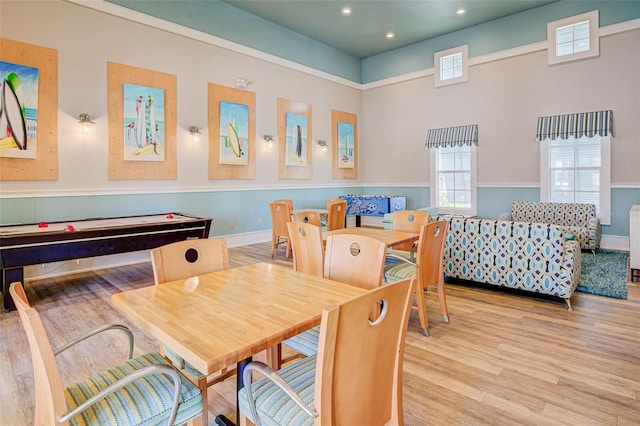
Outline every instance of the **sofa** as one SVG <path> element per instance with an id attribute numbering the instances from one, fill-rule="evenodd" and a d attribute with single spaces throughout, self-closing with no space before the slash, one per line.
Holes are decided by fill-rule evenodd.
<path id="1" fill-rule="evenodd" d="M 600 247 L 601 232 L 599 219 L 596 216 L 596 208 L 594 204 L 580 203 L 561 203 L 545 202 L 517 201 L 512 204 L 511 212 L 500 215 L 499 220 L 507 220 L 545 223 L 559 225 L 564 233 L 571 236 L 580 243 L 581 249 L 594 251 Z"/>
<path id="2" fill-rule="evenodd" d="M 443 264 L 444 273 L 446 277 L 554 296 L 563 299 L 571 311 L 570 299 L 578 284 L 581 271 L 581 250 L 577 241 L 564 239 L 561 227 L 552 224 L 493 220 L 444 216 L 435 216 L 432 220 L 450 220 L 450 228 L 445 241 Z M 397 271 L 388 280 L 402 279 L 402 268 L 393 268 Z"/>

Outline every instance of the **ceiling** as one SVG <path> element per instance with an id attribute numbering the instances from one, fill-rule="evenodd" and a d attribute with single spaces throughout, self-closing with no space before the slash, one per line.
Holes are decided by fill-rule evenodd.
<path id="1" fill-rule="evenodd" d="M 227 0 L 223 2 L 360 58 L 364 58 L 506 16 L 551 3 L 558 0 L 352 0 Z M 348 6 L 353 10 L 349 16 L 342 16 L 342 8 Z M 388 40 L 385 36 L 389 32 L 394 32 L 394 38 Z M 465 9 L 465 14 L 459 15 L 455 12 L 459 9 Z"/>

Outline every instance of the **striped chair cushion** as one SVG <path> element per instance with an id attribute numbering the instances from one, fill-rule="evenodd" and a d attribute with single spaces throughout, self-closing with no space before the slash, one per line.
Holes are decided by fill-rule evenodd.
<path id="1" fill-rule="evenodd" d="M 311 329 L 305 331 L 291 338 L 284 341 L 283 343 L 291 348 L 304 355 L 309 356 L 317 354 L 320 329 L 320 325 Z"/>
<path id="2" fill-rule="evenodd" d="M 270 426 L 290 425 L 294 426 L 307 425 L 313 425 L 313 420 L 278 387 L 266 379 L 262 378 L 252 384 L 253 395 L 256 401 L 257 411 L 263 425 Z M 300 396 L 309 406 L 313 406 L 316 364 L 316 356 L 312 355 L 282 368 L 278 373 Z M 248 404 L 246 389 L 242 388 L 238 394 L 238 402 L 240 411 L 255 423 Z"/>
<path id="3" fill-rule="evenodd" d="M 71 419 L 69 423 L 73 425 L 155 425 L 165 424 L 171 411 L 173 383 L 169 377 L 163 374 L 146 376 L 133 382 L 104 398 L 85 411 Z M 74 409 L 92 396 L 111 384 L 133 372 L 147 366 L 168 363 L 159 353 L 151 352 L 132 359 L 115 367 L 97 374 L 83 381 L 77 383 L 65 389 L 65 397 L 70 410 Z M 183 424 L 200 416 L 202 412 L 202 395 L 199 389 L 182 375 L 181 398 L 175 424 Z"/>
<path id="4" fill-rule="evenodd" d="M 386 282 L 393 282 L 405 279 L 412 278 L 416 278 L 416 267 L 409 263 L 403 262 L 399 262 L 387 268 L 384 271 Z"/>
<path id="5" fill-rule="evenodd" d="M 181 370 L 185 370 L 187 373 L 196 379 L 202 379 L 205 375 L 198 370 L 167 346 L 163 344 L 163 351 L 165 355 L 171 362 L 175 367 Z"/>

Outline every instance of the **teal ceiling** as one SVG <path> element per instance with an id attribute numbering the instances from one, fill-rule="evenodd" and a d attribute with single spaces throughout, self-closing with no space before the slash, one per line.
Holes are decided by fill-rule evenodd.
<path id="1" fill-rule="evenodd" d="M 361 59 L 459 30 L 554 2 L 556 0 L 431 0 L 427 1 L 411 0 L 227 0 L 223 2 L 242 10 L 348 53 Z M 349 6 L 352 10 L 351 16 L 342 16 L 341 10 L 344 6 Z M 384 37 L 387 32 L 394 32 L 394 38 L 389 40 Z M 455 12 L 461 8 L 466 10 L 462 16 Z"/>

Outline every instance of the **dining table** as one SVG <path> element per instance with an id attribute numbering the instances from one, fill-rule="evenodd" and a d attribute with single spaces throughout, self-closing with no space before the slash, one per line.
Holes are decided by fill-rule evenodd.
<path id="1" fill-rule="evenodd" d="M 271 263 L 258 263 L 113 294 L 111 298 L 112 304 L 132 321 L 169 348 L 202 373 L 208 375 L 235 366 L 238 389 L 242 387 L 242 371 L 253 355 L 267 349 L 268 363 L 275 358 L 279 343 L 301 332 L 320 324 L 322 309 L 348 301 L 364 293 L 363 289 L 327 279 L 296 272 L 291 268 Z M 204 410 L 203 423 L 207 425 L 207 394 L 203 394 Z M 218 415 L 215 424 L 229 424 L 228 418 Z M 239 413 L 236 404 L 237 422 Z"/>
<path id="2" fill-rule="evenodd" d="M 374 238 L 384 242 L 391 248 L 407 243 L 411 243 L 418 240 L 420 234 L 416 233 L 406 232 L 389 230 L 369 227 L 346 227 L 346 228 L 329 231 L 325 231 L 322 233 L 323 241 L 326 241 L 328 236 L 339 234 L 349 234 L 362 235 Z"/>

